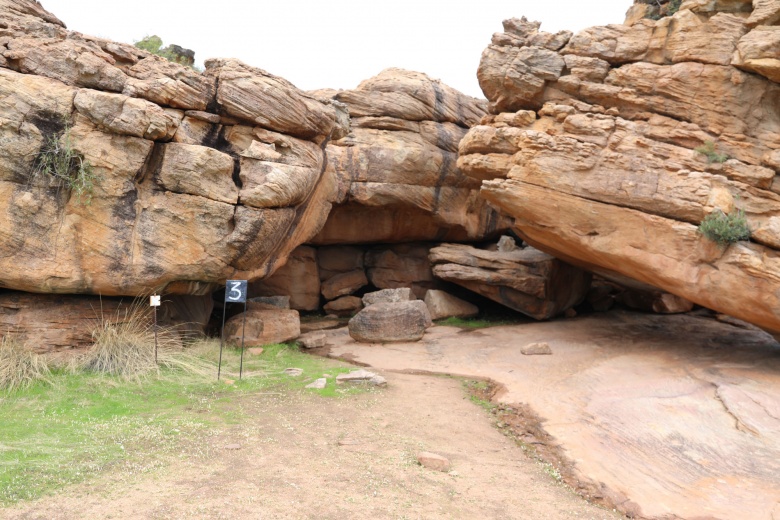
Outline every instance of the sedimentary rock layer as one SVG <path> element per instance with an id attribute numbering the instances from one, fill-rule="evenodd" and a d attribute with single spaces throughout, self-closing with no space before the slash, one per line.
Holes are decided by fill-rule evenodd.
<path id="1" fill-rule="evenodd" d="M 514 217 L 517 234 L 537 248 L 613 279 L 633 279 L 775 331 L 780 330 L 778 258 L 780 247 L 780 198 L 776 180 L 780 167 L 780 88 L 773 80 L 768 62 L 760 69 L 746 64 L 773 49 L 774 27 L 757 20 L 771 20 L 767 5 L 687 1 L 675 15 L 654 20 L 638 17 L 641 5 L 629 12 L 629 25 L 595 27 L 576 34 L 539 32 L 539 24 L 509 19 L 483 55 L 479 71 L 480 84 L 489 99 L 491 113 L 461 141 L 459 165 L 467 175 L 483 181 L 482 196 Z M 696 230 L 705 217 L 718 209 L 726 214 L 744 210 L 751 233 L 751 241 L 719 246 Z"/>
<path id="2" fill-rule="evenodd" d="M 430 258 L 435 276 L 446 281 L 455 283 L 513 309 L 540 320 L 554 317 L 582 301 L 590 285 L 590 274 L 531 247 L 506 252 L 485 250 L 462 244 L 444 244 L 430 250 Z"/>
<path id="3" fill-rule="evenodd" d="M 326 147 L 330 166 L 339 180 L 339 205 L 335 207 L 323 230 L 312 242 L 318 244 L 331 244 L 424 241 L 429 240 L 473 240 L 492 235 L 509 224 L 478 195 L 479 183 L 461 173 L 456 164 L 458 144 L 470 126 L 476 124 L 485 113 L 485 102 L 465 95 L 424 74 L 400 69 L 388 69 L 361 84 L 353 91 L 319 91 L 317 95 L 337 100 L 348 107 L 351 117 L 351 132 L 340 139 L 335 139 Z"/>
<path id="4" fill-rule="evenodd" d="M 281 78 L 234 60 L 208 60 L 205 73 L 165 60 L 137 48 L 67 31 L 62 23 L 31 0 L 0 0 L 3 27 L 0 54 L 0 210 L 5 223 L 0 230 L 0 287 L 34 292 L 133 295 L 155 292 L 205 294 L 227 278 L 262 278 L 285 261 L 290 251 L 319 232 L 337 194 L 335 174 L 326 168 L 326 142 L 347 135 L 348 115 L 337 102 L 317 100 Z M 57 180 L 45 166 L 47 158 L 60 158 L 64 150 L 72 154 L 75 165 L 86 165 L 92 176 L 77 173 L 78 166 L 68 167 L 61 173 L 71 181 Z M 85 181 L 83 193 L 69 184 Z"/>

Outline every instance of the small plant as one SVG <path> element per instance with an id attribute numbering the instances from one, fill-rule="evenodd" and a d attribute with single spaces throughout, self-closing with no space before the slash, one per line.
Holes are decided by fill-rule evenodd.
<path id="1" fill-rule="evenodd" d="M 194 59 L 195 53 L 191 50 L 183 48 L 177 45 L 169 45 L 163 48 L 163 40 L 156 34 L 151 36 L 147 36 L 138 41 L 134 42 L 134 46 L 141 49 L 163 58 L 171 62 L 190 67 L 201 72 L 194 64 Z"/>
<path id="2" fill-rule="evenodd" d="M 728 160 L 729 156 L 725 154 L 718 153 L 715 143 L 712 141 L 707 141 L 701 146 L 695 148 L 695 151 L 706 156 L 709 163 L 722 163 Z"/>
<path id="3" fill-rule="evenodd" d="M 43 358 L 33 352 L 30 348 L 17 338 L 7 333 L 0 341 L 0 389 L 10 392 L 29 387 L 34 383 L 40 381 L 48 381 L 51 374 L 50 368 Z"/>
<path id="4" fill-rule="evenodd" d="M 677 12 L 678 12 L 682 3 L 682 0 L 671 0 L 667 7 L 667 11 L 669 17 Z"/>
<path id="5" fill-rule="evenodd" d="M 76 196 L 78 201 L 90 205 L 96 179 L 91 163 L 75 150 L 72 140 L 70 127 L 66 125 L 62 132 L 45 137 L 43 149 L 38 154 L 37 161 L 33 174 L 34 178 L 44 177 L 64 185 L 70 192 Z"/>
<path id="6" fill-rule="evenodd" d="M 735 210 L 726 215 L 721 209 L 717 209 L 706 216 L 698 228 L 699 232 L 707 238 L 722 245 L 727 245 L 742 240 L 749 240 L 750 236 L 750 230 L 743 210 Z"/>

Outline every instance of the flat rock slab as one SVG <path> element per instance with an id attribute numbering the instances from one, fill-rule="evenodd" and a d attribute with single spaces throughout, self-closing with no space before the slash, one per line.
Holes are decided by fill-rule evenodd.
<path id="1" fill-rule="evenodd" d="M 542 427 L 549 433 L 581 483 L 580 492 L 598 493 L 615 506 L 642 518 L 706 518 L 754 520 L 776 520 L 780 507 L 780 347 L 767 333 L 742 329 L 707 318 L 686 315 L 658 316 L 616 311 L 575 320 L 507 326 L 470 331 L 440 326 L 430 328 L 422 342 L 396 343 L 389 348 L 358 344 L 342 333 L 340 342 L 330 353 L 385 370 L 412 370 L 490 378 L 506 386 L 499 400 L 505 403 L 524 403 L 541 416 Z M 520 349 L 536 341 L 555 344 L 555 356 L 524 356 Z"/>

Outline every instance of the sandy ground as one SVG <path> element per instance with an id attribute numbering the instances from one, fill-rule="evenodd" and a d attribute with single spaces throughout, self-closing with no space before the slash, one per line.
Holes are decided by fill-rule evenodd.
<path id="1" fill-rule="evenodd" d="M 0 511 L 0 517 L 14 519 L 178 519 L 183 518 L 340 519 L 384 518 L 413 519 L 613 519 L 621 516 L 588 503 L 553 478 L 549 468 L 531 458 L 511 440 L 492 427 L 490 414 L 466 398 L 460 381 L 443 377 L 388 373 L 389 387 L 350 397 L 329 399 L 306 394 L 253 396 L 237 401 L 249 418 L 223 429 L 218 436 L 203 436 L 187 447 L 192 456 L 145 475 L 115 471 L 99 479 L 62 490 L 60 494 Z M 414 456 L 423 450 L 435 452 L 451 459 L 452 473 L 441 473 L 418 466 Z"/>

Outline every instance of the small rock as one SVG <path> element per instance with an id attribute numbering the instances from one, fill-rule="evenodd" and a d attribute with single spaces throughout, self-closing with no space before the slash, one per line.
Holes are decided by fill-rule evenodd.
<path id="1" fill-rule="evenodd" d="M 443 472 L 449 472 L 451 468 L 451 462 L 446 458 L 437 454 L 429 452 L 421 452 L 417 454 L 417 461 L 424 467 L 433 470 Z"/>
<path id="2" fill-rule="evenodd" d="M 393 303 L 409 301 L 416 299 L 410 288 L 393 288 L 389 289 L 385 289 L 365 294 L 362 299 L 363 306 L 367 306 L 379 303 Z"/>
<path id="3" fill-rule="evenodd" d="M 377 375 L 368 380 L 369 384 L 374 386 L 383 387 L 387 386 L 387 379 L 382 376 Z"/>
<path id="4" fill-rule="evenodd" d="M 573 318 L 577 316 L 577 311 L 572 308 L 568 308 L 564 313 L 565 318 Z"/>
<path id="5" fill-rule="evenodd" d="M 247 349 L 247 353 L 254 355 L 260 355 L 263 353 L 264 349 L 260 347 L 254 347 Z"/>
<path id="6" fill-rule="evenodd" d="M 515 251 L 518 247 L 515 240 L 511 236 L 504 235 L 499 238 L 498 244 L 498 248 L 497 248 L 499 252 L 510 252 Z"/>
<path id="7" fill-rule="evenodd" d="M 431 289 L 425 295 L 424 301 L 430 313 L 432 320 L 435 320 L 452 317 L 458 317 L 463 318 L 476 316 L 480 310 L 474 305 L 443 291 Z"/>
<path id="8" fill-rule="evenodd" d="M 285 370 L 284 368 L 284 373 L 292 377 L 297 377 L 303 374 L 303 369 L 299 368 L 286 368 Z"/>
<path id="9" fill-rule="evenodd" d="M 235 380 L 230 379 L 226 379 L 224 380 L 223 380 L 226 385 L 234 385 L 235 381 Z"/>
<path id="10" fill-rule="evenodd" d="M 327 383 L 327 379 L 325 378 L 318 378 L 313 382 L 305 386 L 305 388 L 310 389 L 322 389 L 326 388 Z"/>
<path id="11" fill-rule="evenodd" d="M 241 449 L 241 445 L 239 444 L 229 444 L 224 446 L 224 449 L 229 450 L 239 450 Z"/>
<path id="12" fill-rule="evenodd" d="M 361 299 L 355 296 L 343 296 L 335 300 L 331 301 L 324 305 L 323 309 L 328 315 L 343 316 L 352 316 L 363 308 L 363 304 Z"/>
<path id="13" fill-rule="evenodd" d="M 372 372 L 362 369 L 360 369 L 346 374 L 339 374 L 336 378 L 337 384 L 346 383 L 362 383 L 374 386 L 387 386 L 387 380 L 383 377 Z"/>
<path id="14" fill-rule="evenodd" d="M 520 350 L 523 355 L 551 355 L 552 351 L 550 347 L 547 343 L 540 342 L 536 343 L 532 343 L 527 345 Z"/>
<path id="15" fill-rule="evenodd" d="M 297 340 L 301 347 L 308 349 L 317 348 L 321 348 L 326 346 L 326 337 L 325 333 L 318 331 L 302 334 Z"/>

